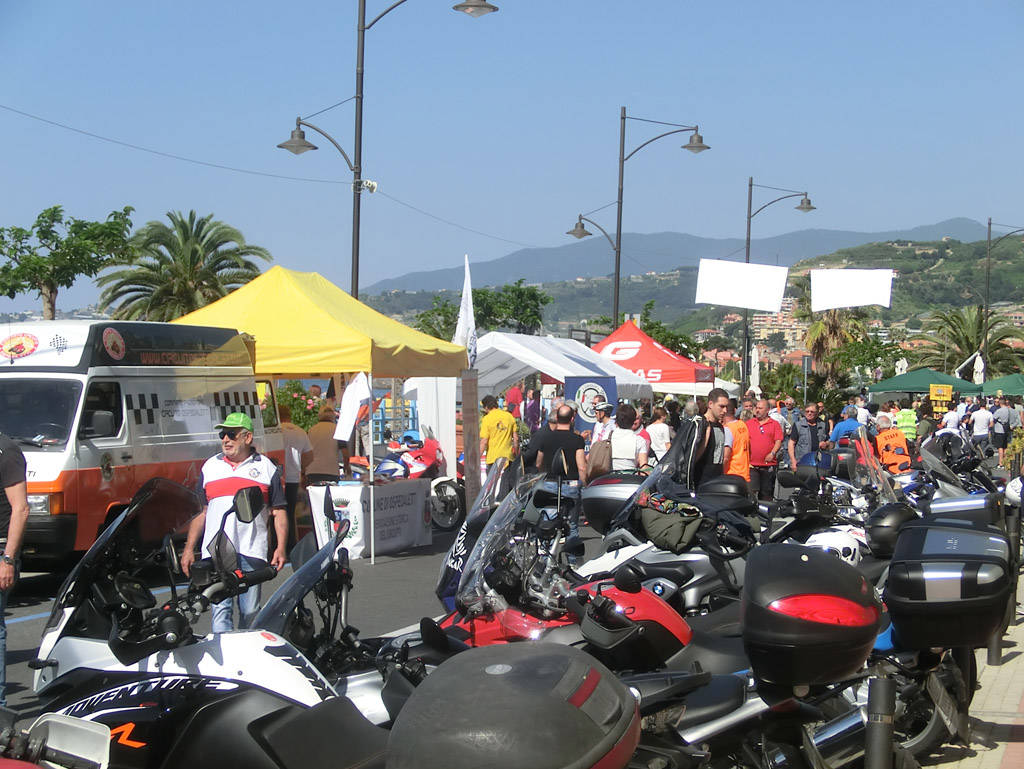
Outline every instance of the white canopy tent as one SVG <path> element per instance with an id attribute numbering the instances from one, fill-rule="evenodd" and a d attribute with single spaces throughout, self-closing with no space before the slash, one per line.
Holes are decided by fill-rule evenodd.
<path id="1" fill-rule="evenodd" d="M 615 378 L 619 397 L 626 399 L 653 398 L 653 387 L 642 378 L 577 341 L 572 339 L 498 332 L 490 332 L 478 338 L 476 367 L 481 395 L 500 392 L 515 382 L 535 372 L 540 372 L 563 383 L 567 376 L 591 377 L 610 376 Z"/>
<path id="2" fill-rule="evenodd" d="M 739 384 L 715 377 L 714 383 L 706 382 L 684 382 L 678 383 L 656 382 L 652 384 L 654 391 L 661 393 L 670 393 L 676 395 L 707 396 L 712 388 L 722 388 L 732 397 L 739 397 L 741 393 L 741 388 Z"/>

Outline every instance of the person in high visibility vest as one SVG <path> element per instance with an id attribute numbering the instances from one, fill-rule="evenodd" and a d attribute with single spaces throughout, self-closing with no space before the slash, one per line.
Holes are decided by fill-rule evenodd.
<path id="1" fill-rule="evenodd" d="M 875 421 L 879 432 L 875 440 L 880 460 L 891 473 L 896 474 L 909 471 L 911 464 L 910 449 L 904 432 L 897 427 L 893 427 L 891 418 L 884 414 L 879 414 Z"/>
<path id="2" fill-rule="evenodd" d="M 902 431 L 907 441 L 908 445 L 912 445 L 916 441 L 917 435 L 917 413 L 912 409 L 908 399 L 903 399 L 900 403 L 901 409 L 895 416 L 895 424 L 898 429 Z"/>

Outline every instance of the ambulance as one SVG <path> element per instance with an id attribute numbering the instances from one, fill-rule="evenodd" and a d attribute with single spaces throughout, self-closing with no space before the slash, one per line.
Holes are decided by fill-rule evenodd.
<path id="1" fill-rule="evenodd" d="M 253 417 L 256 448 L 278 461 L 283 461 L 283 440 L 271 381 L 258 382 L 253 375 L 254 346 L 232 329 L 139 322 L 79 320 L 22 322 L 0 325 L 0 431 L 19 443 L 27 461 L 27 488 L 30 513 L 23 544 L 24 556 L 53 559 L 87 549 L 99 533 L 127 505 L 136 490 L 153 477 L 165 477 L 193 488 L 203 462 L 221 449 L 214 425 L 235 410 Z"/>

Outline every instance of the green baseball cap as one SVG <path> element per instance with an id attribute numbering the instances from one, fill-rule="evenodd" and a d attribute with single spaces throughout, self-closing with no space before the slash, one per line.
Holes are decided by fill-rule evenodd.
<path id="1" fill-rule="evenodd" d="M 243 428 L 250 432 L 253 432 L 253 424 L 251 418 L 246 414 L 239 412 L 232 412 L 220 423 L 215 425 L 215 429 L 228 428 Z"/>

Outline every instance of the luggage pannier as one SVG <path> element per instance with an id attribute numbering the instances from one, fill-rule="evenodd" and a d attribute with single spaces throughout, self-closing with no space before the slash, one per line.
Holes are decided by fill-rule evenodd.
<path id="1" fill-rule="evenodd" d="M 982 647 L 1001 626 L 1011 591 L 1010 547 L 1007 538 L 997 528 L 941 516 L 909 522 L 901 529 L 893 556 L 884 597 L 891 616 L 895 635 L 901 646 L 910 649 L 938 647 Z"/>
<path id="2" fill-rule="evenodd" d="M 849 677 L 861 668 L 873 648 L 882 619 L 882 605 L 875 590 L 858 570 L 825 551 L 800 545 L 771 544 L 755 548 L 748 557 L 741 606 L 744 644 L 756 678 L 764 682 L 788 686 L 831 683 Z"/>

